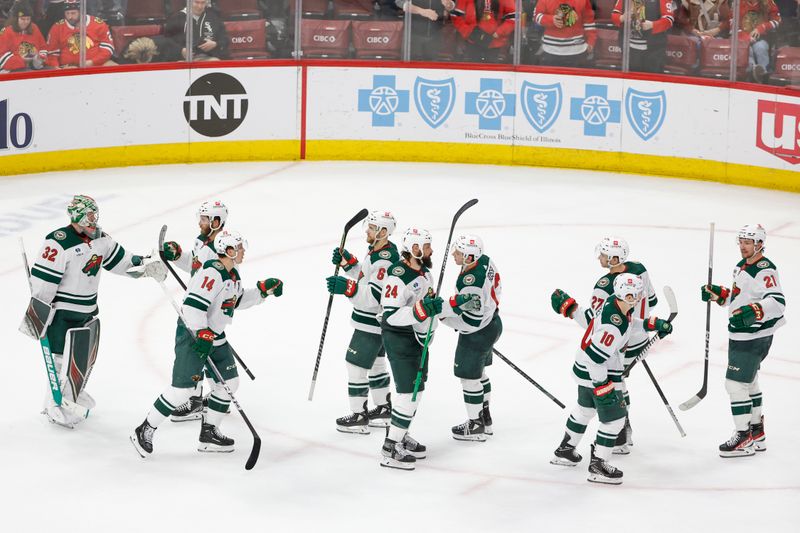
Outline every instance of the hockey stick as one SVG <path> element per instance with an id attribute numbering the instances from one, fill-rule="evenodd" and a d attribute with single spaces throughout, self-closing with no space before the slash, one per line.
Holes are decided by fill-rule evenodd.
<path id="1" fill-rule="evenodd" d="M 206 365 L 210 367 L 217 380 L 223 387 L 251 432 L 253 437 L 253 445 L 245 466 L 245 470 L 251 470 L 255 465 L 259 457 L 261 446 L 261 439 L 240 405 L 229 386 L 222 377 L 209 354 L 205 361 Z M 168 289 L 163 281 L 158 281 L 165 295 L 172 305 L 177 314 L 182 325 L 193 335 L 195 333 L 190 330 L 185 321 L 179 305 L 171 296 Z"/>
<path id="2" fill-rule="evenodd" d="M 50 385 L 51 394 L 56 405 L 66 409 L 78 416 L 83 418 L 87 418 L 89 413 L 89 409 L 68 400 L 63 397 L 62 390 L 55 363 L 46 334 L 39 339 L 40 345 L 46 368 Z M 22 236 L 19 236 L 19 242 L 20 250 L 25 270 L 26 276 L 31 292 L 33 291 L 29 264 Z"/>
<path id="3" fill-rule="evenodd" d="M 711 307 L 711 299 L 707 301 L 706 317 L 705 340 L 705 347 L 704 368 L 702 385 L 697 394 L 685 402 L 679 405 L 679 408 L 684 411 L 690 409 L 696 405 L 706 396 L 708 379 L 709 355 L 710 331 Z M 711 221 L 710 226 L 709 251 L 708 266 L 708 285 L 711 285 L 713 272 L 713 248 L 715 223 Z"/>
<path id="4" fill-rule="evenodd" d="M 163 250 L 163 245 L 167 229 L 167 225 L 163 225 L 159 235 L 158 252 L 161 260 L 176 280 L 183 290 L 187 289 L 186 285 L 177 273 L 166 259 Z M 255 376 L 250 370 L 232 346 L 228 343 L 233 356 L 251 380 L 255 380 Z"/>
<path id="5" fill-rule="evenodd" d="M 644 360 L 642 360 L 642 364 L 650 378 L 657 391 L 668 411 L 676 426 L 680 433 L 681 437 L 685 437 L 686 434 L 676 416 L 673 410 L 656 379 L 650 368 L 649 364 Z"/>
<path id="6" fill-rule="evenodd" d="M 332 307 L 334 294 L 330 293 L 323 324 L 316 360 L 309 391 L 308 400 L 312 402 L 314 393 L 326 335 L 327 328 Z M 346 223 L 344 227 L 339 247 L 340 254 L 343 252 L 346 239 L 348 232 L 359 222 L 365 218 L 369 213 L 367 209 L 363 208 Z M 337 264 L 333 275 L 337 276 L 341 265 Z"/>
<path id="7" fill-rule="evenodd" d="M 468 209 L 478 203 L 478 199 L 472 199 L 464 204 L 456 213 L 453 218 L 445 250 L 439 278 L 438 278 L 435 296 L 438 296 L 442 285 L 449 252 L 450 245 L 456 223 L 462 214 Z M 416 397 L 420 386 L 424 367 L 428 351 L 428 348 L 431 336 L 433 322 L 433 318 L 431 318 L 425 340 L 418 370 L 414 385 L 412 397 L 412 401 L 416 401 Z"/>
<path id="8" fill-rule="evenodd" d="M 639 361 L 644 359 L 644 358 L 655 343 L 656 344 L 662 337 L 656 333 L 645 345 L 639 354 L 623 373 L 623 377 L 627 378 L 629 375 L 631 370 Z M 668 304 L 670 312 L 667 322 L 672 322 L 678 313 L 677 302 L 673 290 L 668 286 L 664 286 L 664 294 Z"/>
<path id="9" fill-rule="evenodd" d="M 493 353 L 515 370 L 528 381 L 559 406 L 563 409 L 565 408 L 565 405 L 546 390 L 522 370 L 513 363 L 497 350 L 493 348 Z"/>

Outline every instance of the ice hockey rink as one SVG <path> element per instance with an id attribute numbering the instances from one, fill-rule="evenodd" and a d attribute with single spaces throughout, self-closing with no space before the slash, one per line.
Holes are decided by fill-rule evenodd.
<path id="1" fill-rule="evenodd" d="M 0 279 L 8 294 L 3 309 L 5 394 L 0 461 L 3 531 L 117 532 L 122 531 L 517 531 L 798 531 L 796 506 L 800 499 L 800 420 L 796 409 L 800 362 L 794 337 L 800 306 L 800 195 L 706 182 L 554 169 L 443 164 L 280 162 L 139 167 L 8 177 L 0 180 L 4 208 L 0 221 Z M 227 416 L 221 430 L 237 440 L 234 454 L 201 454 L 196 451 L 199 423 L 163 423 L 155 434 L 153 457 L 143 461 L 127 439 L 170 380 L 176 317 L 157 283 L 102 273 L 99 300 L 102 334 L 99 358 L 87 389 L 98 402 L 87 421 L 72 431 L 51 424 L 39 413 L 47 384 L 39 345 L 16 331 L 30 295 L 16 241 L 22 235 L 31 258 L 47 233 L 68 223 L 64 205 L 78 192 L 98 199 L 101 226 L 127 249 L 141 254 L 155 248 L 161 225 L 187 250 L 197 233 L 195 210 L 204 199 L 221 198 L 231 209 L 227 227 L 242 232 L 250 244 L 240 271 L 247 285 L 270 276 L 285 280 L 284 296 L 237 314 L 227 336 L 256 376 L 252 382 L 243 373 L 237 397 L 264 441 L 260 458 L 252 472 L 243 468 L 253 441 L 236 411 Z M 333 273 L 329 255 L 340 239 L 343 224 L 362 207 L 393 210 L 398 220 L 395 242 L 410 224 L 427 228 L 434 234 L 434 274 L 438 276 L 452 214 L 470 197 L 481 201 L 461 218 L 456 231 L 479 233 L 502 275 L 504 290 L 500 307 L 505 331 L 496 348 L 567 405 L 564 411 L 497 358 L 491 368 L 494 435 L 487 443 L 456 442 L 449 429 L 466 419 L 460 384 L 452 372 L 456 333 L 441 326 L 432 345 L 428 386 L 410 432 L 430 450 L 412 473 L 379 467 L 383 429 L 366 436 L 337 433 L 334 419 L 348 413 L 344 354 L 351 334 L 350 305 L 342 296 L 335 299 L 313 403 L 307 397 L 328 297 L 324 279 Z M 602 271 L 594 255 L 595 244 L 607 233 L 628 239 L 631 259 L 645 263 L 661 297 L 655 314 L 668 315 L 661 288 L 671 285 L 680 305 L 674 333 L 652 350 L 648 360 L 688 436 L 682 438 L 640 364 L 630 376 L 633 453 L 610 461 L 625 472 L 621 487 L 587 483 L 588 450 L 597 423 L 592 424 L 579 448 L 584 462 L 571 469 L 548 464 L 577 395 L 570 368 L 583 331 L 550 308 L 550 292 L 559 287 L 584 303 Z M 746 222 L 760 222 L 768 229 L 767 256 L 778 265 L 787 301 L 787 326 L 779 330 L 761 372 L 768 450 L 751 458 L 721 459 L 716 449 L 734 430 L 724 382 L 727 343 L 726 310 L 713 308 L 708 396 L 690 412 L 677 409 L 701 387 L 704 350 L 705 307 L 698 289 L 707 280 L 708 222 L 716 221 L 714 282 L 729 285 L 739 255 L 734 232 Z M 350 233 L 346 248 L 361 258 L 367 246 L 359 226 Z M 442 296 L 452 295 L 457 267 L 449 260 Z M 168 277 L 173 299 L 181 296 L 176 282 Z"/>

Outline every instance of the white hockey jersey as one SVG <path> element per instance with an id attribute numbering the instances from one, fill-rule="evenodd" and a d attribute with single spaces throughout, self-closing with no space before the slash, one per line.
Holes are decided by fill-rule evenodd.
<path id="1" fill-rule="evenodd" d="M 467 311 L 457 314 L 450 303 L 445 303 L 440 319 L 446 325 L 463 334 L 471 334 L 484 328 L 491 322 L 499 308 L 499 302 L 502 291 L 501 278 L 496 266 L 488 256 L 483 255 L 470 267 L 459 274 L 456 284 L 457 295 L 474 294 L 480 296 L 481 308 L 477 311 Z"/>
<path id="2" fill-rule="evenodd" d="M 32 295 L 48 303 L 52 303 L 56 310 L 66 310 L 95 315 L 97 311 L 97 298 L 101 268 L 123 276 L 133 265 L 132 260 L 133 254 L 128 252 L 108 235 L 102 232 L 99 238 L 93 239 L 76 231 L 71 224 L 47 235 L 33 263 L 31 270 Z"/>
<path id="3" fill-rule="evenodd" d="M 213 241 L 206 236 L 201 234 L 194 240 L 191 256 L 184 253 L 174 262 L 178 267 L 193 276 L 206 262 L 218 259 L 218 255 L 213 248 Z"/>
<path id="4" fill-rule="evenodd" d="M 227 325 L 231 323 L 236 309 L 245 309 L 261 303 L 265 300 L 257 288 L 244 289 L 238 272 L 235 268 L 229 272 L 220 260 L 213 260 L 205 263 L 190 280 L 182 306 L 182 314 L 187 327 L 194 333 L 203 329 L 210 329 L 217 335 L 213 345 L 218 346 L 226 343 L 224 330 Z"/>
<path id="5" fill-rule="evenodd" d="M 729 305 L 729 317 L 738 309 L 753 303 L 758 303 L 763 310 L 764 316 L 754 324 L 743 328 L 736 328 L 728 326 L 730 339 L 740 341 L 761 338 L 773 335 L 776 330 L 786 323 L 783 315 L 785 308 L 785 297 L 783 293 L 777 268 L 770 260 L 765 257 L 750 266 L 744 260 L 740 261 L 734 269 L 733 274 L 733 284 L 730 292 L 730 296 L 722 305 Z"/>
<path id="6" fill-rule="evenodd" d="M 413 331 L 419 344 L 424 345 L 428 329 L 432 321 L 431 342 L 438 321 L 433 318 L 427 316 L 419 303 L 425 296 L 433 294 L 433 283 L 431 273 L 423 266 L 418 272 L 403 261 L 399 261 L 390 267 L 389 274 L 385 283 L 382 299 L 384 328 L 391 330 L 404 331 Z"/>
<path id="7" fill-rule="evenodd" d="M 376 250 L 371 248 L 365 258 L 345 271 L 346 275 L 356 281 L 355 292 L 347 295 L 354 308 L 351 317 L 351 323 L 355 329 L 374 334 L 381 334 L 381 329 L 377 317 L 382 310 L 381 301 L 383 289 L 387 278 L 387 273 L 391 266 L 400 259 L 396 246 L 390 242 L 385 247 Z"/>

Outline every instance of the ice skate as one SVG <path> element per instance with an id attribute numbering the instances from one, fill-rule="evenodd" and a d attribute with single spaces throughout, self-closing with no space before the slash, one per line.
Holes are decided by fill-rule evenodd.
<path id="1" fill-rule="evenodd" d="M 589 473 L 587 480 L 591 482 L 617 485 L 622 483 L 623 472 L 617 468 L 611 465 L 603 459 L 595 455 L 595 444 L 591 444 L 591 461 L 588 469 Z"/>
<path id="2" fill-rule="evenodd" d="M 207 399 L 200 396 L 192 396 L 185 403 L 177 407 L 170 416 L 170 420 L 173 422 L 182 422 L 202 419 L 203 413 L 207 411 Z"/>
<path id="3" fill-rule="evenodd" d="M 453 439 L 464 441 L 486 442 L 485 427 L 483 421 L 479 418 L 469 420 L 452 428 Z"/>
<path id="4" fill-rule="evenodd" d="M 564 438 L 558 448 L 554 452 L 554 457 L 550 460 L 550 464 L 562 466 L 576 466 L 582 460 L 582 456 L 576 452 L 575 446 L 569 444 L 570 436 L 565 434 Z"/>
<path id="5" fill-rule="evenodd" d="M 426 446 L 421 444 L 413 438 L 407 433 L 405 434 L 401 443 L 404 449 L 412 455 L 418 460 L 421 459 L 425 459 L 427 450 Z"/>
<path id="6" fill-rule="evenodd" d="M 416 459 L 411 453 L 404 448 L 403 444 L 386 438 L 382 448 L 380 465 L 384 467 L 406 470 L 414 470 Z"/>
<path id="7" fill-rule="evenodd" d="M 391 418 L 391 401 L 383 405 L 380 405 L 367 412 L 368 424 L 370 427 L 385 428 L 389 426 Z"/>
<path id="8" fill-rule="evenodd" d="M 359 412 L 355 412 L 350 415 L 336 419 L 336 430 L 344 433 L 365 434 L 369 434 L 369 421 L 367 409 L 367 402 L 365 401 L 363 405 L 363 411 Z"/>
<path id="9" fill-rule="evenodd" d="M 762 415 L 759 423 L 753 424 L 751 426 L 751 438 L 753 442 L 753 446 L 756 452 L 762 452 L 767 450 L 765 439 L 764 420 L 764 416 Z"/>
<path id="10" fill-rule="evenodd" d="M 136 428 L 130 436 L 130 440 L 138 454 L 143 458 L 148 457 L 153 451 L 153 444 L 152 446 L 153 435 L 156 429 L 149 424 L 146 419 L 141 425 Z"/>
<path id="11" fill-rule="evenodd" d="M 228 437 L 224 435 L 219 431 L 218 427 L 207 423 L 204 420 L 201 427 L 198 447 L 198 451 L 203 452 L 208 452 L 229 453 L 234 451 L 234 439 Z"/>
<path id="12" fill-rule="evenodd" d="M 751 436 L 750 430 L 735 431 L 729 440 L 719 446 L 719 455 L 724 458 L 741 457 L 751 456 L 755 455 L 755 448 Z"/>

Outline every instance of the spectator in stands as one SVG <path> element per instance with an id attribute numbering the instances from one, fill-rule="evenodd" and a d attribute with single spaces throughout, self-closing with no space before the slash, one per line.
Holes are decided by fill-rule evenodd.
<path id="1" fill-rule="evenodd" d="M 800 47 L 800 0 L 774 0 L 777 6 L 781 17 L 781 23 L 779 27 L 775 47 L 788 46 Z"/>
<path id="2" fill-rule="evenodd" d="M 40 22 L 39 27 L 44 37 L 49 35 L 50 28 L 63 18 L 64 8 L 63 10 L 64 0 L 45 0 L 45 10 L 44 17 Z"/>
<path id="3" fill-rule="evenodd" d="M 122 54 L 121 64 L 136 64 L 156 62 L 176 62 L 182 60 L 182 48 L 170 39 L 160 35 L 149 37 L 140 37 L 130 42 L 125 48 Z"/>
<path id="4" fill-rule="evenodd" d="M 101 17 L 110 25 L 124 25 L 125 21 L 125 14 L 127 11 L 127 6 L 128 0 L 87 0 L 87 13 Z M 138 0 L 132 0 L 135 2 Z"/>
<path id="5" fill-rule="evenodd" d="M 630 24 L 630 53 L 629 70 L 643 72 L 662 73 L 666 58 L 667 31 L 674 25 L 674 11 L 672 0 L 631 0 L 632 14 L 624 13 L 625 0 L 617 0 L 612 13 L 612 22 L 617 26 L 621 26 L 625 32 Z M 622 44 L 624 35 L 620 31 L 620 41 Z"/>
<path id="6" fill-rule="evenodd" d="M 412 0 L 395 0 L 401 14 L 407 10 L 411 12 L 411 60 L 433 61 L 437 60 L 442 43 L 442 27 L 449 18 L 451 13 L 455 8 L 455 2 L 451 0 Z"/>
<path id="7" fill-rule="evenodd" d="M 534 21 L 545 28 L 542 40 L 542 53 L 540 59 L 540 65 L 547 66 L 584 67 L 588 56 L 592 55 L 597 36 L 594 20 L 595 16 L 590 0 L 538 0 L 533 15 Z"/>
<path id="8" fill-rule="evenodd" d="M 64 3 L 64 18 L 55 24 L 50 30 L 47 43 L 48 57 L 48 66 L 64 68 L 78 67 L 80 58 L 80 6 L 76 0 L 69 0 Z M 109 66 L 117 64 L 110 59 L 114 53 L 113 41 L 107 24 L 101 19 L 87 15 L 86 20 L 85 66 L 89 67 L 105 65 Z"/>
<path id="9" fill-rule="evenodd" d="M 0 71 L 4 72 L 20 70 L 40 69 L 45 65 L 47 57 L 47 46 L 43 36 L 36 25 L 32 22 L 33 10 L 30 4 L 26 0 L 22 0 L 14 3 L 10 9 L 5 26 L 0 31 Z"/>
<path id="10" fill-rule="evenodd" d="M 774 0 L 740 0 L 739 22 L 740 20 L 739 38 L 743 40 L 749 40 L 748 72 L 754 82 L 763 83 L 767 81 L 767 75 L 770 59 L 770 45 L 767 37 L 770 32 L 774 32 L 780 26 L 781 18 Z"/>
<path id="11" fill-rule="evenodd" d="M 729 33 L 732 13 L 727 0 L 682 0 L 677 16 L 679 24 L 685 32 L 701 39 L 725 37 Z"/>
<path id="12" fill-rule="evenodd" d="M 507 61 L 510 43 L 514 30 L 516 14 L 514 0 L 457 0 L 455 9 L 450 13 L 453 23 L 459 33 L 466 43 L 465 59 L 472 61 L 484 61 L 494 63 Z"/>
<path id="13" fill-rule="evenodd" d="M 193 42 L 192 61 L 214 61 L 228 58 L 228 39 L 223 22 L 219 16 L 214 10 L 209 8 L 207 0 L 191 0 L 191 18 Z M 185 59 L 187 55 L 185 47 L 187 22 L 186 7 L 168 17 L 164 35 L 173 39 L 182 49 L 182 55 Z"/>

